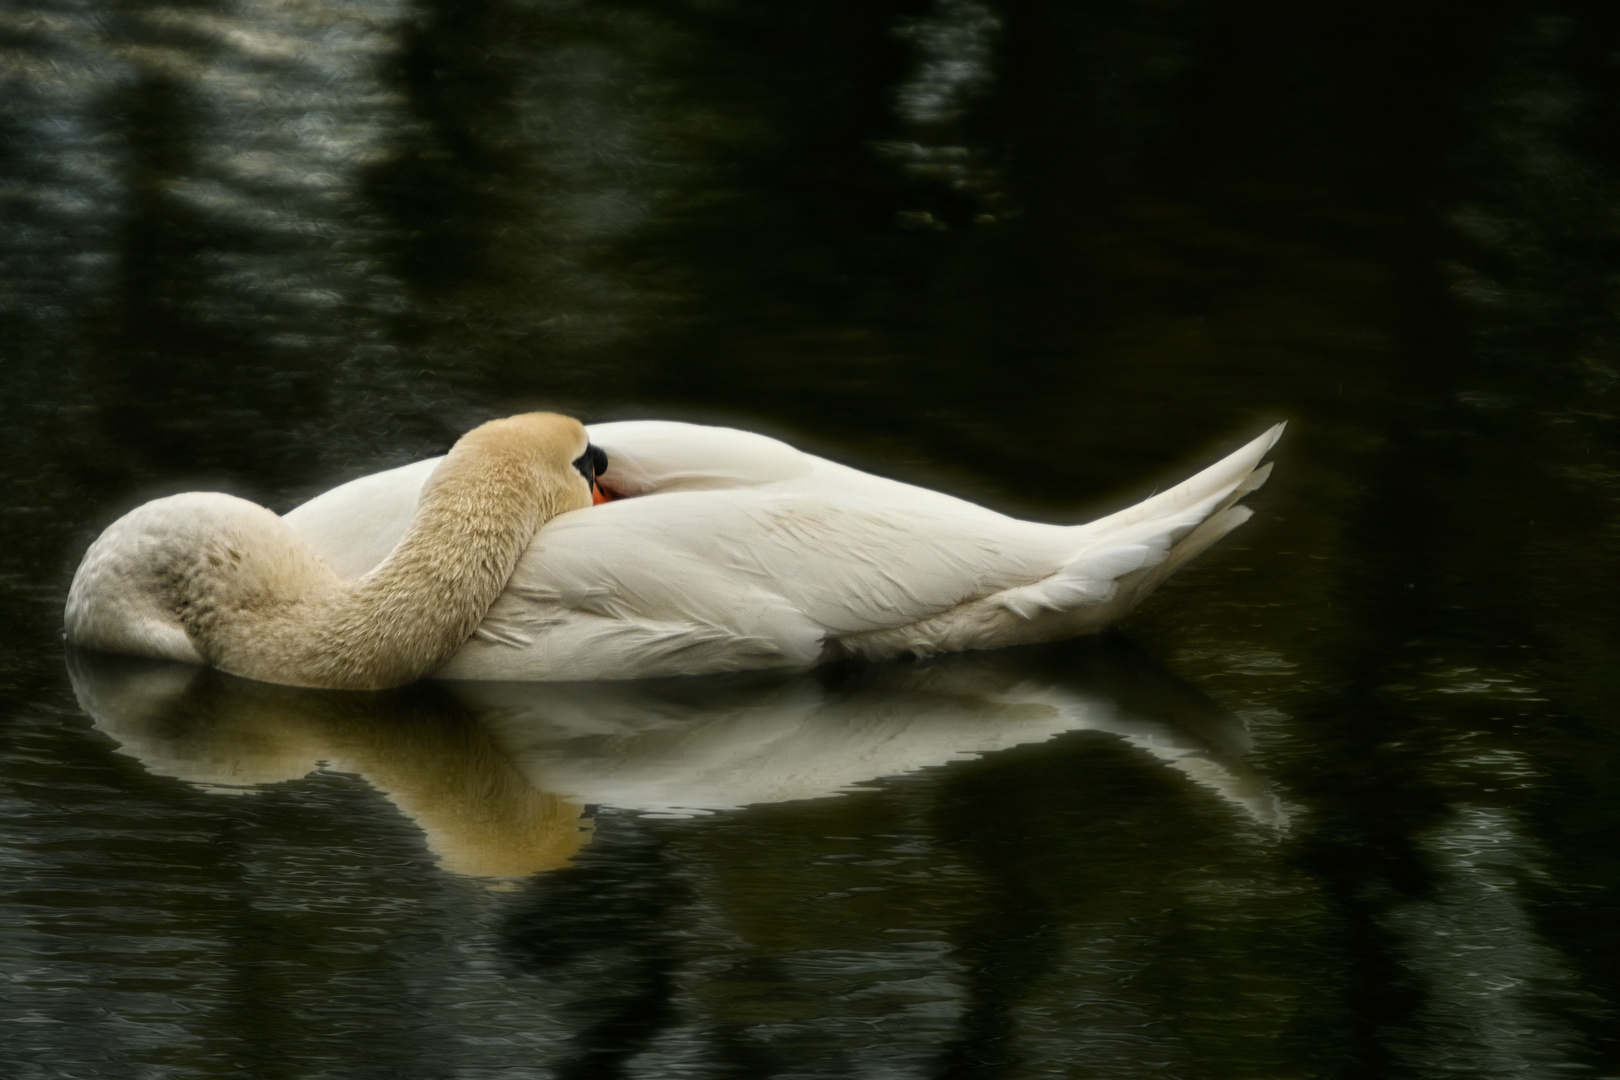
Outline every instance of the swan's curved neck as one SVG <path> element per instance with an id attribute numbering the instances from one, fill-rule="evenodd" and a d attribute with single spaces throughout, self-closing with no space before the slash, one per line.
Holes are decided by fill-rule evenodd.
<path id="1" fill-rule="evenodd" d="M 585 447 L 583 427 L 566 416 L 530 414 L 489 423 L 463 436 L 429 480 L 408 530 L 391 554 L 369 574 L 350 582 L 338 578 L 292 528 L 269 511 L 228 495 L 187 495 L 150 503 L 113 524 L 87 553 L 70 593 L 66 622 L 70 640 L 95 649 L 203 660 L 226 671 L 266 682 L 339 689 L 378 689 L 409 683 L 441 666 L 474 632 L 541 524 L 560 513 L 590 505 L 589 485 L 569 464 Z"/>

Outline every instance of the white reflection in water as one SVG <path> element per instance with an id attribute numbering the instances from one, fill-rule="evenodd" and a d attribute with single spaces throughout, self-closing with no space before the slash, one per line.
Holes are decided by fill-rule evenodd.
<path id="1" fill-rule="evenodd" d="M 957 119 L 974 99 L 988 90 L 993 82 L 994 41 L 1002 22 L 992 9 L 976 0 L 937 0 L 933 13 L 928 16 L 904 20 L 896 30 L 896 35 L 913 43 L 918 58 L 914 71 L 896 91 L 897 112 L 908 121 L 924 124 L 937 124 Z"/>
<path id="2" fill-rule="evenodd" d="M 332 694 L 253 683 L 190 667 L 75 654 L 69 658 L 75 692 L 98 726 L 151 771 L 224 793 L 238 793 L 301 777 L 323 766 L 365 777 L 424 830 L 430 848 L 450 871 L 479 876 L 517 876 L 562 865 L 588 838 L 585 806 L 608 806 L 660 816 L 688 816 L 755 805 L 838 795 L 865 783 L 1083 729 L 1115 734 L 1267 826 L 1285 823 L 1277 801 L 1241 759 L 1247 737 L 1236 720 L 1210 708 L 1196 731 L 1165 716 L 1141 715 L 1101 690 L 1018 675 L 971 660 L 869 671 L 856 687 L 829 687 L 812 676 L 562 684 L 453 683 L 432 703 L 407 696 Z"/>
<path id="3" fill-rule="evenodd" d="M 1163 719 L 1130 714 L 1102 692 L 1031 680 L 994 678 L 991 672 L 947 666 L 886 672 L 881 685 L 852 692 L 830 691 L 809 676 L 735 696 L 672 700 L 660 685 L 572 684 L 553 694 L 522 684 L 458 683 L 452 691 L 470 704 L 523 773 L 539 788 L 565 793 L 581 802 L 678 816 L 838 794 L 879 777 L 898 775 L 1078 730 L 1108 731 L 1171 765 L 1267 824 L 1281 823 L 1278 805 L 1240 761 Z M 1226 749 L 1241 742 L 1242 734 L 1233 721 Z"/>
<path id="4" fill-rule="evenodd" d="M 1402 941 L 1409 966 L 1425 980 L 1426 997 L 1409 1039 L 1395 1041 L 1415 1076 L 1544 1077 L 1547 1069 L 1566 1069 L 1586 1056 L 1583 1039 L 1567 1016 L 1603 1010 L 1602 1001 L 1581 988 L 1578 975 L 1560 952 L 1543 942 L 1526 888 L 1546 879 L 1535 842 L 1526 837 L 1512 813 L 1499 807 L 1465 805 L 1420 840 L 1437 875 L 1436 894 L 1398 906 L 1387 921 Z"/>
<path id="5" fill-rule="evenodd" d="M 914 179 L 938 185 L 960 195 L 972 195 L 980 210 L 974 221 L 987 225 L 1006 213 L 999 175 L 980 148 L 963 144 L 954 128 L 974 102 L 988 93 L 994 82 L 995 43 L 1002 21 L 992 9 L 976 0 L 939 0 L 928 16 L 902 20 L 894 33 L 911 44 L 916 58 L 912 72 L 895 90 L 894 105 L 898 119 L 913 138 L 874 142 L 873 151 Z M 907 228 L 944 229 L 950 226 L 926 209 L 900 210 L 896 221 Z"/>

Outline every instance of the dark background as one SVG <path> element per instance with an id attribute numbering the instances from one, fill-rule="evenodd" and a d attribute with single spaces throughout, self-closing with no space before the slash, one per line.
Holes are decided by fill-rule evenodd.
<path id="1" fill-rule="evenodd" d="M 1615 387 L 1620 374 L 1620 7 L 1610 3 L 1161 0 L 826 0 L 24 3 L 0 12 L 0 424 L 5 429 L 0 686 L 10 732 L 12 1017 L 44 1017 L 9 1053 L 28 1076 L 81 1075 L 469 1075 L 792 1075 L 1330 1077 L 1620 1075 L 1615 673 L 1620 474 Z M 439 876 L 406 825 L 359 781 L 319 776 L 251 800 L 212 800 L 117 757 L 75 704 L 61 660 L 60 608 L 76 559 L 101 526 L 146 497 L 196 487 L 236 491 L 281 510 L 339 480 L 441 451 L 479 419 L 538 404 L 597 420 L 656 416 L 737 423 L 863 467 L 1052 521 L 1117 505 L 1280 418 L 1292 421 L 1254 521 L 1125 624 L 1126 642 L 1042 652 L 1049 678 L 1142 654 L 1250 725 L 1257 767 L 1294 812 L 1289 829 L 1258 840 L 1093 738 L 1024 748 L 869 795 L 673 824 L 603 811 L 587 861 L 503 898 Z M 860 997 L 836 974 L 798 975 L 784 956 L 838 949 L 840 920 L 802 925 L 756 860 L 877 833 L 888 813 L 971 880 L 859 916 L 875 927 L 921 905 L 950 947 L 911 976 L 963 986 L 957 1013 L 875 1011 L 919 1042 L 876 1065 L 819 1012 Z M 354 897 L 392 896 L 444 942 L 487 928 L 476 978 L 436 947 L 360 978 L 374 995 L 302 998 L 320 940 L 264 897 L 299 880 L 264 854 L 216 859 L 223 834 L 284 846 L 352 819 L 413 870 L 353 869 Z M 497 1031 L 555 1009 L 573 1034 L 509 1060 L 448 1019 L 406 1050 L 392 1034 L 462 998 L 523 1002 L 486 1020 Z M 235 975 L 170 987 L 162 941 L 200 919 L 236 926 L 203 964 Z M 733 969 L 704 968 L 693 928 L 723 924 L 747 941 Z M 1131 994 L 1101 990 L 1104 939 L 1143 971 Z M 767 1017 L 694 1004 L 774 995 L 808 1003 Z M 838 876 L 810 860 L 779 871 L 813 894 Z M 571 965 L 592 964 L 608 1005 L 567 989 Z M 440 989 L 388 999 L 399 970 Z M 119 862 L 132 834 L 163 849 Z M 566 950 L 539 925 L 578 926 Z M 105 907 L 98 886 L 140 894 Z M 206 1005 L 213 1035 L 185 1019 Z"/>

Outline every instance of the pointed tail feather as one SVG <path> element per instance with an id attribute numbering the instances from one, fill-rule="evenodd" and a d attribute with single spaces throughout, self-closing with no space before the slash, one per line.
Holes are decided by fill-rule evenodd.
<path id="1" fill-rule="evenodd" d="M 1114 579 L 1114 593 L 1099 614 L 1111 623 L 1129 612 L 1174 572 L 1249 519 L 1253 510 L 1237 502 L 1263 485 L 1272 473 L 1272 463 L 1259 463 L 1279 439 L 1287 425 L 1280 423 L 1227 457 L 1170 490 L 1085 527 L 1087 531 L 1118 522 L 1120 537 L 1148 547 L 1152 554 L 1137 567 Z M 1101 548 L 1113 547 L 1113 537 L 1099 538 Z"/>
<path id="2" fill-rule="evenodd" d="M 1287 423 L 1279 423 L 1236 451 L 1174 487 L 1134 505 L 1079 527 L 1086 535 L 1099 537 L 1119 535 L 1132 526 L 1190 517 L 1200 521 L 1223 505 L 1227 505 L 1258 488 L 1269 475 L 1270 466 L 1259 464 L 1282 435 Z"/>
<path id="3" fill-rule="evenodd" d="M 1234 453 L 1173 488 L 1105 518 L 1075 528 L 1083 546 L 1061 570 L 1040 582 L 1002 592 L 997 598 L 1001 606 L 1026 619 L 1036 619 L 1049 612 L 1074 625 L 1072 633 L 1102 629 L 1127 613 L 1173 572 L 1248 519 L 1252 512 L 1236 502 L 1260 487 L 1270 475 L 1271 465 L 1260 460 L 1275 444 L 1286 425 L 1278 424 Z"/>

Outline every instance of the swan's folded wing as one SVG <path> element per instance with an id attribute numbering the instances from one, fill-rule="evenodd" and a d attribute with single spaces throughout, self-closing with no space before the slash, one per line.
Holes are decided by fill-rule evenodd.
<path id="1" fill-rule="evenodd" d="M 474 641 L 441 673 L 452 678 L 613 678 L 816 662 L 826 640 L 908 625 L 969 601 L 1045 578 L 1072 556 L 1073 537 L 1065 528 L 1021 522 L 969 504 L 928 500 L 907 506 L 854 497 L 714 491 L 677 493 L 627 500 L 560 517 L 542 530 Z"/>

